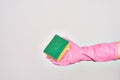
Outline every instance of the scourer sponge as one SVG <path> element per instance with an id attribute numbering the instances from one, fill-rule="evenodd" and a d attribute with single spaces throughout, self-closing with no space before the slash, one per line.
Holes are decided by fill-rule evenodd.
<path id="1" fill-rule="evenodd" d="M 56 61 L 60 61 L 61 59 L 69 48 L 70 46 L 69 41 L 68 41 L 65 39 L 64 39 L 61 37 L 57 35 L 56 34 L 47 46 L 44 51 L 45 53 Z"/>

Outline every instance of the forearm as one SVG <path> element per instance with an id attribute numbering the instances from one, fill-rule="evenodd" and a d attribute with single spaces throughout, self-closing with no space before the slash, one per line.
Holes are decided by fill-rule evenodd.
<path id="1" fill-rule="evenodd" d="M 118 54 L 120 49 L 117 49 L 120 48 L 120 46 L 119 48 L 118 46 L 118 42 L 114 42 L 112 43 L 102 43 L 91 46 L 85 47 L 83 47 L 84 54 L 89 57 L 94 61 L 100 62 L 104 61 L 115 60 L 119 58 L 120 58 L 119 56 L 118 58 Z"/>

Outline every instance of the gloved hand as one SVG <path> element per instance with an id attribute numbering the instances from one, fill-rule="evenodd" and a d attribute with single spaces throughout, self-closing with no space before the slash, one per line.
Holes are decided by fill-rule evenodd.
<path id="1" fill-rule="evenodd" d="M 117 42 L 109 43 L 104 43 L 98 44 L 91 46 L 80 47 L 70 40 L 69 39 L 70 44 L 70 48 L 65 54 L 62 59 L 58 62 L 57 62 L 48 56 L 47 57 L 51 62 L 57 65 L 65 66 L 66 65 L 72 64 L 77 62 L 82 61 L 90 60 L 100 62 L 112 60 L 116 60 L 118 55 L 118 44 Z"/>
<path id="2" fill-rule="evenodd" d="M 68 40 L 70 44 L 70 48 L 65 54 L 62 59 L 58 62 L 57 62 L 48 56 L 47 57 L 51 62 L 57 65 L 65 66 L 66 65 L 72 64 L 78 62 L 82 60 L 92 60 L 87 56 L 82 53 L 84 52 L 82 48 L 81 48 L 73 42 L 72 41 L 67 39 Z"/>

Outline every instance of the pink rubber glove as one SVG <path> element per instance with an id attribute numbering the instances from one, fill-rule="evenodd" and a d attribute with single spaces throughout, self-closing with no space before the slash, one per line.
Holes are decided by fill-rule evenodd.
<path id="1" fill-rule="evenodd" d="M 105 61 L 113 60 L 117 59 L 118 49 L 118 44 L 117 42 L 111 43 L 105 43 L 97 44 L 92 46 L 86 47 L 88 46 L 84 47 L 80 47 L 73 42 L 69 40 L 70 44 L 70 48 L 66 53 L 62 59 L 58 62 L 54 61 L 53 59 L 48 56 L 47 57 L 51 62 L 57 65 L 59 65 L 63 66 L 75 63 L 81 61 L 91 60 L 94 61 L 100 61 L 98 62 Z"/>

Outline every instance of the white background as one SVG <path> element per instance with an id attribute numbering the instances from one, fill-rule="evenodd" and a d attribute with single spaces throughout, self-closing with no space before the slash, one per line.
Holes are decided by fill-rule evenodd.
<path id="1" fill-rule="evenodd" d="M 96 44 L 96 43 L 107 42 L 119 41 L 120 39 L 120 0 L 0 0 L 0 80 L 120 80 L 120 60 L 98 63 L 100 62 L 88 62 L 84 61 L 68 66 L 58 66 L 54 65 L 48 60 L 43 52 L 44 48 L 55 34 L 59 34 L 61 36 L 65 36 L 71 39 L 80 46 Z"/>

